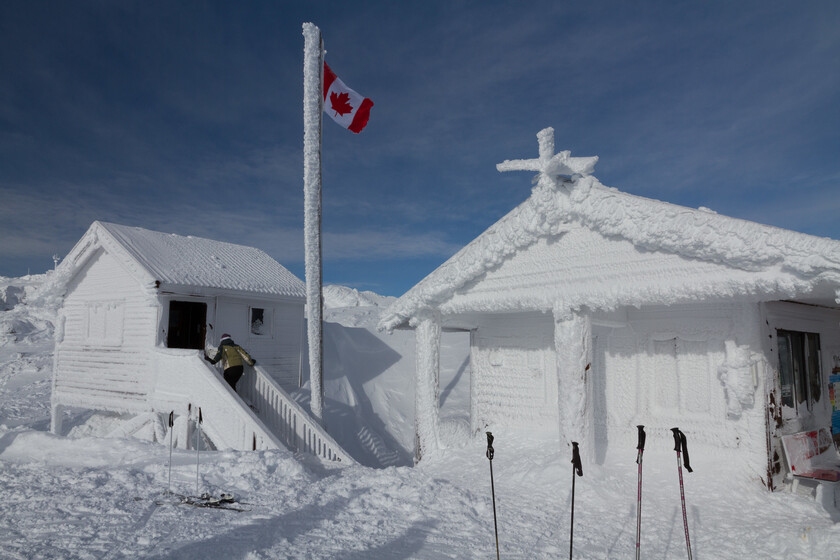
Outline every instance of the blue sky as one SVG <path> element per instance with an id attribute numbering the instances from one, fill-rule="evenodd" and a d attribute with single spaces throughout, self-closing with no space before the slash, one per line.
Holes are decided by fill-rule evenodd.
<path id="1" fill-rule="evenodd" d="M 323 141 L 323 213 L 324 281 L 390 295 L 400 295 L 531 194 L 530 173 L 497 173 L 495 164 L 506 159 L 537 157 L 536 132 L 554 126 L 557 149 L 601 157 L 594 174 L 605 184 L 636 194 L 840 240 L 840 2 L 686 2 L 473 2 L 453 0 L 442 2 L 48 2 L 15 0 L 0 3 L 0 276 L 15 276 L 52 269 L 52 254 L 65 255 L 95 219 L 257 246 L 303 277 L 302 22 L 312 21 L 322 29 L 329 64 L 343 81 L 375 102 L 367 128 L 357 136 L 324 119 Z"/>

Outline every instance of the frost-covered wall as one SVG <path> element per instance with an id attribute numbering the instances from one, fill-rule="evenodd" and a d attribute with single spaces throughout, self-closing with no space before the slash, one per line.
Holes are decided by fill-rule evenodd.
<path id="1" fill-rule="evenodd" d="M 59 317 L 56 334 L 56 350 L 53 401 L 58 404 L 138 412 L 145 410 L 146 399 L 154 381 L 154 374 L 148 351 L 153 347 L 158 317 L 158 305 L 140 287 L 138 283 L 113 256 L 99 249 L 79 271 L 69 285 Z"/>
<path id="2" fill-rule="evenodd" d="M 764 442 L 764 410 L 760 378 L 755 373 L 754 366 L 761 357 L 756 353 L 760 350 L 757 304 L 713 305 L 691 305 L 646 307 L 626 310 L 627 324 L 622 326 L 599 326 L 594 329 L 593 401 L 596 438 L 602 442 L 624 441 L 628 445 L 635 441 L 637 424 L 643 424 L 653 437 L 668 438 L 670 428 L 677 426 L 696 442 L 727 448 L 749 448 L 757 454 L 755 459 L 761 465 L 766 454 Z M 727 376 L 719 375 L 722 368 L 726 369 Z"/>
<path id="3" fill-rule="evenodd" d="M 585 380 L 572 396 L 559 381 L 559 366 L 570 360 L 556 351 L 556 325 L 552 314 L 541 312 L 481 315 L 472 336 L 471 355 L 473 432 L 495 425 L 578 430 L 567 437 L 587 441 L 594 436 L 594 459 L 602 459 L 608 446 L 635 446 L 636 425 L 644 424 L 652 440 L 668 443 L 672 426 L 678 426 L 698 445 L 745 450 L 744 458 L 760 476 L 765 473 L 767 463 L 764 396 L 765 373 L 768 359 L 764 354 L 759 303 L 701 304 L 624 308 L 612 313 L 592 314 L 590 368 L 581 362 L 567 373 L 580 373 Z"/>
<path id="4" fill-rule="evenodd" d="M 471 392 L 472 409 L 471 418 L 473 433 L 489 425 L 532 426 L 536 423 L 556 428 L 557 410 L 557 374 L 555 364 L 552 316 L 541 313 L 524 313 L 518 314 L 486 316 L 472 335 L 470 362 L 472 379 Z"/>

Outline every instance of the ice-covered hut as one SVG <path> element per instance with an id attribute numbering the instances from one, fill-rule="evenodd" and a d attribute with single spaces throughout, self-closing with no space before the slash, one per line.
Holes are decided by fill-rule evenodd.
<path id="1" fill-rule="evenodd" d="M 634 450 L 638 424 L 647 426 L 648 440 L 667 442 L 670 428 L 677 426 L 694 442 L 735 450 L 772 487 L 786 471 L 779 439 L 782 434 L 831 425 L 830 376 L 840 353 L 840 242 L 627 194 L 601 184 L 591 173 L 598 158 L 573 158 L 566 152 L 555 154 L 552 128 L 539 133 L 540 158 L 501 163 L 498 170 L 532 170 L 540 174 L 532 195 L 393 303 L 381 317 L 382 329 L 413 327 L 416 331 L 416 458 L 440 445 L 438 384 L 441 329 L 470 331 L 471 425 L 474 433 L 491 426 L 559 425 L 561 440 L 580 442 L 582 451 L 598 461 L 611 445 Z"/>
<path id="2" fill-rule="evenodd" d="M 95 221 L 59 266 L 57 273 L 66 283 L 65 294 L 58 318 L 52 398 L 53 431 L 61 432 L 62 409 L 67 406 L 138 414 L 137 427 L 150 418 L 158 431 L 166 431 L 160 420 L 174 410 L 186 427 L 201 406 L 203 429 L 214 446 L 249 449 L 277 447 L 281 442 L 296 449 L 309 445 L 300 441 L 304 427 L 312 432 L 305 438 L 321 438 L 331 446 L 335 443 L 315 424 L 310 429 L 308 416 L 285 392 L 300 385 L 305 295 L 303 282 L 260 249 L 196 237 L 178 235 Z M 204 349 L 218 344 L 222 333 L 228 333 L 257 360 L 257 367 L 247 368 L 234 393 L 214 368 L 203 360 Z"/>

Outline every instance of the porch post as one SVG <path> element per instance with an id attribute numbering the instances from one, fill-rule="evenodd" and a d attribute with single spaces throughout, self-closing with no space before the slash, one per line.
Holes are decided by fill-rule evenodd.
<path id="1" fill-rule="evenodd" d="M 592 409 L 590 401 L 588 376 L 591 371 L 592 355 L 591 320 L 589 314 L 563 308 L 554 308 L 554 334 L 558 390 L 559 419 L 561 439 L 571 448 L 571 442 L 575 441 L 581 443 L 581 452 L 593 458 Z"/>
<path id="2" fill-rule="evenodd" d="M 441 327 L 439 315 L 432 313 L 428 313 L 411 321 L 415 327 L 416 343 L 415 407 L 415 464 L 420 461 L 427 452 L 439 448 L 438 434 L 439 418 L 439 366 Z"/>

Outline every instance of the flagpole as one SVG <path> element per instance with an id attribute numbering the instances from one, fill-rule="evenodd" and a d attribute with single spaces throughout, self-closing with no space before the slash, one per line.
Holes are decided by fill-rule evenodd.
<path id="1" fill-rule="evenodd" d="M 304 54 L 304 234 L 307 319 L 307 335 L 309 354 L 311 399 L 309 407 L 314 418 L 323 426 L 323 362 L 322 327 L 322 259 L 321 236 L 321 207 L 322 165 L 321 161 L 323 100 L 323 40 L 320 29 L 312 23 L 303 23 L 303 34 L 305 39 Z"/>

